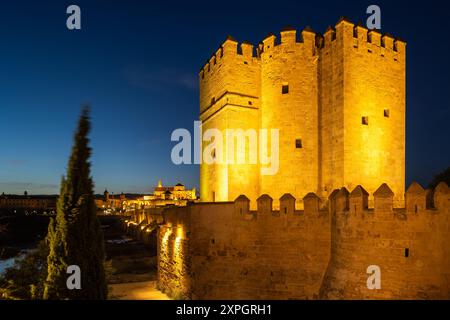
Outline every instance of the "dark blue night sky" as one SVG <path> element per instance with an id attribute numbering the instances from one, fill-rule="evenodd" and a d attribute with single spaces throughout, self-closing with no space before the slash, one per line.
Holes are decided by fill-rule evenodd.
<path id="1" fill-rule="evenodd" d="M 198 95 L 197 72 L 229 33 L 239 41 L 248 40 L 256 44 L 270 32 L 277 33 L 288 24 L 300 30 L 308 24 L 317 32 L 322 32 L 344 15 L 354 22 L 367 20 L 366 9 L 369 4 L 378 4 L 382 11 L 382 31 L 407 40 L 407 184 L 415 179 L 426 186 L 433 175 L 450 165 L 450 111 L 448 99 L 450 92 L 450 41 L 449 34 L 450 8 L 446 2 L 430 1 L 418 4 L 408 1 L 290 1 L 268 2 L 262 1 L 156 2 L 131 0 L 115 1 L 69 1 L 32 0 L 26 1 L 1 1 L 0 9 L 0 193 L 58 193 L 60 177 L 64 173 L 81 104 L 88 103 L 92 106 L 93 130 L 91 135 L 93 151 L 93 173 L 97 192 L 102 192 L 106 186 L 111 192 L 150 192 L 160 177 L 166 185 L 182 182 L 191 187 L 198 186 L 199 166 L 176 166 L 171 163 L 170 152 L 174 144 L 170 140 L 170 133 L 177 128 L 192 128 L 194 120 L 198 119 Z M 66 27 L 66 7 L 71 4 L 80 5 L 82 12 L 82 31 L 69 31 Z"/>

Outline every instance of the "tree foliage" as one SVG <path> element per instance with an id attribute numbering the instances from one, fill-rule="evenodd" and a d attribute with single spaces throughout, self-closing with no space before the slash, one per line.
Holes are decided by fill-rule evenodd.
<path id="1" fill-rule="evenodd" d="M 90 130 L 89 109 L 84 107 L 80 117 L 74 139 L 74 143 L 69 161 L 66 178 L 62 178 L 60 196 L 58 200 L 56 221 L 49 225 L 47 240 L 49 244 L 48 267 L 48 273 L 45 285 L 44 299 L 107 299 L 107 287 L 105 278 L 104 261 L 105 256 L 104 249 L 103 235 L 97 215 L 97 210 L 95 202 L 89 160 L 91 153 L 88 135 Z M 71 265 L 78 265 L 81 270 L 81 290 L 68 290 L 66 283 L 68 276 L 67 267 Z"/>
<path id="2" fill-rule="evenodd" d="M 17 260 L 15 266 L 6 270 L 4 274 L 0 279 L 0 299 L 41 299 L 43 295 L 44 285 L 47 275 L 47 266 L 48 246 L 45 241 L 41 241 L 36 249 L 30 252 Z"/>
<path id="3" fill-rule="evenodd" d="M 449 167 L 443 171 L 435 176 L 430 183 L 429 186 L 430 189 L 434 189 L 440 182 L 446 182 L 450 187 L 450 167 Z"/>

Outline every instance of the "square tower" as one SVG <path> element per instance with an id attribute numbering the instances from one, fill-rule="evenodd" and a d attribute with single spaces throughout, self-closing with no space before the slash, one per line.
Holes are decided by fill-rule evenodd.
<path id="1" fill-rule="evenodd" d="M 243 193 L 253 202 L 262 194 L 268 194 L 277 201 L 284 193 L 290 193 L 300 201 L 307 193 L 314 192 L 325 198 L 334 190 L 344 187 L 350 190 L 359 185 L 364 185 L 369 193 L 373 193 L 382 183 L 387 183 L 395 193 L 395 200 L 399 201 L 404 199 L 405 167 L 405 140 L 406 42 L 353 24 L 342 18 L 335 27 L 331 27 L 322 35 L 315 33 L 307 27 L 299 34 L 292 28 L 282 30 L 280 40 L 271 34 L 260 43 L 255 56 L 252 44 L 242 43 L 239 47 L 234 39 L 228 38 L 200 71 L 200 117 L 203 133 L 209 129 L 216 129 L 222 132 L 225 141 L 227 129 L 257 130 L 264 129 L 279 129 L 279 168 L 275 175 L 262 175 L 260 163 L 228 164 L 229 149 L 217 156 L 226 162 L 219 163 L 201 163 L 200 192 L 202 201 L 232 201 Z M 215 141 L 203 141 L 203 150 Z M 248 139 L 245 151 L 249 151 L 250 139 Z"/>

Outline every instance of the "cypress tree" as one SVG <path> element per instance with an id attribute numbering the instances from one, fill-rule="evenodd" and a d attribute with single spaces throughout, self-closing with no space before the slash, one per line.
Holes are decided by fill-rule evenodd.
<path id="1" fill-rule="evenodd" d="M 44 294 L 44 299 L 107 299 L 107 287 L 104 268 L 104 260 L 105 256 L 104 249 L 103 235 L 98 218 L 93 189 L 89 160 L 91 153 L 88 136 L 90 129 L 89 108 L 84 108 L 81 113 L 67 170 L 67 177 L 62 179 L 60 195 L 58 199 L 56 221 L 49 225 L 47 240 L 49 244 L 48 273 Z M 81 290 L 68 290 L 66 283 L 68 276 L 66 272 L 69 265 L 76 265 L 80 267 L 81 273 Z"/>
<path id="2" fill-rule="evenodd" d="M 47 258 L 47 277 L 44 289 L 44 299 L 62 299 L 67 298 L 64 287 L 66 286 L 66 280 L 67 276 L 66 272 L 68 264 L 67 262 L 68 256 L 68 247 L 67 242 L 68 238 L 67 221 L 67 216 L 68 218 L 66 207 L 67 202 L 66 181 L 64 176 L 61 181 L 60 194 L 57 204 L 57 210 L 56 221 L 51 218 L 46 239 L 49 249 L 49 254 Z"/>

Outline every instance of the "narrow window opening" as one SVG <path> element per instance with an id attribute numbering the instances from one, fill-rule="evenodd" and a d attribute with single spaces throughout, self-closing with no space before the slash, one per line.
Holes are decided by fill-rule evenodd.
<path id="1" fill-rule="evenodd" d="M 297 149 L 301 149 L 302 147 L 302 140 L 300 139 L 296 139 L 295 144 L 295 145 Z"/>
<path id="2" fill-rule="evenodd" d="M 214 244 L 215 244 L 215 239 L 211 239 L 211 243 Z"/>
<path id="3" fill-rule="evenodd" d="M 384 109 L 384 117 L 389 118 L 390 114 L 390 113 L 389 109 Z"/>
<path id="4" fill-rule="evenodd" d="M 369 123 L 369 118 L 367 116 L 363 116 L 362 119 L 362 124 L 364 125 L 368 125 Z"/>
<path id="5" fill-rule="evenodd" d="M 416 204 L 415 206 L 415 213 L 419 212 L 418 211 L 418 208 Z"/>
<path id="6" fill-rule="evenodd" d="M 283 84 L 282 87 L 282 94 L 288 94 L 289 92 L 289 85 L 287 84 Z"/>
<path id="7" fill-rule="evenodd" d="M 409 248 L 405 248 L 404 256 L 407 258 L 409 257 Z"/>
<path id="8" fill-rule="evenodd" d="M 247 104 L 252 105 L 252 102 L 250 101 L 247 102 L 249 103 Z"/>
<path id="9" fill-rule="evenodd" d="M 215 102 L 215 98 L 214 96 L 211 100 L 211 104 L 214 104 Z"/>
<path id="10" fill-rule="evenodd" d="M 215 191 L 213 191 L 212 194 L 212 201 L 215 202 Z"/>
<path id="11" fill-rule="evenodd" d="M 284 213 L 287 214 L 287 207 L 284 207 Z"/>

